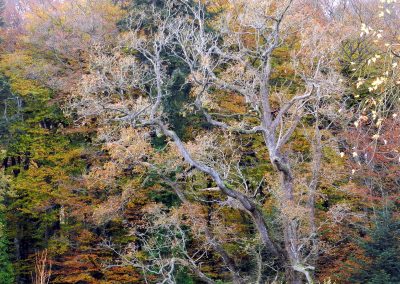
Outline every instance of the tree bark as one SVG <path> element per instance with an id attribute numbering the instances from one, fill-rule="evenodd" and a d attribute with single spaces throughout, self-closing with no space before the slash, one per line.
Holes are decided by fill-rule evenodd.
<path id="1" fill-rule="evenodd" d="M 287 261 L 289 265 L 286 269 L 286 277 L 287 283 L 296 284 L 302 283 L 302 274 L 296 271 L 295 267 L 301 263 L 299 247 L 299 242 L 297 226 L 297 222 L 290 217 L 283 215 L 283 227 L 284 241 Z M 284 206 L 287 210 L 287 207 L 294 207 L 295 203 L 294 204 L 293 183 L 294 181 L 290 165 L 282 155 L 278 154 L 272 161 L 276 168 L 280 172 L 281 178 L 281 190 L 284 196 L 283 200 L 281 202 L 282 206 Z"/>

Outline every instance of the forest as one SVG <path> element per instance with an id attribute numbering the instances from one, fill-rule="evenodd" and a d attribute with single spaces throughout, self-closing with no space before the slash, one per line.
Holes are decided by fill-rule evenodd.
<path id="1" fill-rule="evenodd" d="M 400 284 L 400 4 L 397 0 L 0 0 L 0 284 L 139 284 L 285 284 Z"/>

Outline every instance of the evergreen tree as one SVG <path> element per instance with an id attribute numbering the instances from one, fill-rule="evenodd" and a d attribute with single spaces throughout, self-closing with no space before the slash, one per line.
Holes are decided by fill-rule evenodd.
<path id="1" fill-rule="evenodd" d="M 8 255 L 8 245 L 6 237 L 3 234 L 3 219 L 1 215 L 0 217 L 0 284 L 9 284 L 14 283 L 13 270 L 13 268 Z"/>
<path id="2" fill-rule="evenodd" d="M 400 221 L 395 219 L 393 216 L 392 210 L 384 210 L 379 212 L 375 221 L 375 225 L 368 233 L 370 240 L 361 242 L 361 246 L 365 251 L 366 255 L 371 261 L 357 261 L 361 266 L 361 270 L 352 277 L 353 283 L 383 284 L 388 283 L 400 283 L 400 242 L 398 237 L 400 232 Z"/>
<path id="3" fill-rule="evenodd" d="M 5 222 L 4 218 L 3 191 L 7 185 L 6 179 L 4 175 L 0 175 L 0 284 L 9 284 L 14 283 L 13 271 L 13 267 L 11 262 L 9 258 L 8 250 L 9 246 L 5 233 L 4 226 Z"/>

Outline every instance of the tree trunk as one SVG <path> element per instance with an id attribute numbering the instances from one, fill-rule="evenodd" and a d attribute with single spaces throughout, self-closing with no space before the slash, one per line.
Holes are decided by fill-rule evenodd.
<path id="1" fill-rule="evenodd" d="M 311 238 L 313 247 L 311 248 L 316 252 L 318 249 L 318 245 L 316 237 L 317 232 L 317 228 L 315 220 L 315 199 L 318 183 L 320 176 L 320 172 L 322 160 L 322 155 L 321 134 L 319 128 L 319 120 L 318 115 L 316 115 L 315 134 L 313 144 L 313 160 L 312 177 L 311 181 L 309 185 L 309 198 L 308 202 L 309 210 L 309 220 L 311 228 Z M 316 257 L 311 258 L 315 263 Z"/>
<path id="2" fill-rule="evenodd" d="M 298 238 L 297 221 L 290 216 L 283 214 L 283 227 L 285 250 L 287 262 L 286 272 L 286 282 L 292 284 L 298 284 L 302 283 L 303 275 L 294 269 L 301 261 L 299 247 L 300 243 Z M 281 200 L 281 206 L 286 209 L 295 207 L 293 189 L 293 175 L 289 164 L 282 155 L 278 155 L 272 160 L 274 165 L 281 175 L 281 190 L 283 194 L 283 200 Z"/>

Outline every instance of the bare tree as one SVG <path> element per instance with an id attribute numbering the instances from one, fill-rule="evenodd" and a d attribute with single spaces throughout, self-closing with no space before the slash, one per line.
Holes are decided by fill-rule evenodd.
<path id="1" fill-rule="evenodd" d="M 315 19 L 311 16 L 317 11 L 306 1 L 246 1 L 236 0 L 228 1 L 227 8 L 216 17 L 209 19 L 207 9 L 212 4 L 201 1 L 167 0 L 159 10 L 154 4 L 141 11 L 133 11 L 126 21 L 130 23 L 127 30 L 121 34 L 119 45 L 112 48 L 96 46 L 93 51 L 91 71 L 83 80 L 73 105 L 77 106 L 82 117 L 100 116 L 107 125 L 127 125 L 145 130 L 152 129 L 168 138 L 188 165 L 210 177 L 221 193 L 238 204 L 238 208 L 250 216 L 262 242 L 272 258 L 276 258 L 286 270 L 286 282 L 291 283 L 302 283 L 304 276 L 309 283 L 313 283 L 312 274 L 313 267 L 307 263 L 310 252 L 314 252 L 316 229 L 313 210 L 321 156 L 321 150 L 317 118 L 315 154 L 317 158 L 312 169 L 313 177 L 310 186 L 310 197 L 309 206 L 303 206 L 296 196 L 296 176 L 293 170 L 290 152 L 285 149 L 304 118 L 319 111 L 318 106 L 342 92 L 340 76 L 335 68 L 334 55 L 340 41 L 334 33 L 330 23 L 322 18 Z M 279 220 L 283 233 L 283 248 L 278 239 L 273 239 L 264 217 L 262 206 L 256 196 L 230 182 L 231 173 L 225 174 L 217 164 L 199 158 L 176 133 L 168 122 L 168 115 L 162 103 L 172 95 L 169 85 L 172 80 L 170 68 L 172 58 L 183 63 L 190 72 L 185 83 L 191 86 L 194 101 L 187 110 L 202 115 L 215 131 L 233 134 L 228 137 L 240 137 L 244 135 L 262 136 L 270 161 L 279 179 L 275 197 L 280 213 Z M 216 91 L 231 93 L 244 98 L 246 112 L 242 114 L 226 115 L 215 107 Z M 292 79 L 283 84 L 273 83 L 274 65 L 277 59 L 276 50 L 291 44 L 297 46 L 286 60 L 287 68 L 293 74 Z M 304 215 L 310 216 L 311 230 L 305 230 Z M 308 12 L 298 13 L 300 5 L 308 8 Z M 149 17 L 153 28 L 147 27 Z"/>
<path id="2" fill-rule="evenodd" d="M 47 284 L 50 282 L 51 272 L 51 263 L 49 263 L 47 250 L 44 250 L 35 254 L 35 273 L 33 277 L 32 275 L 32 283 L 37 284 Z"/>

